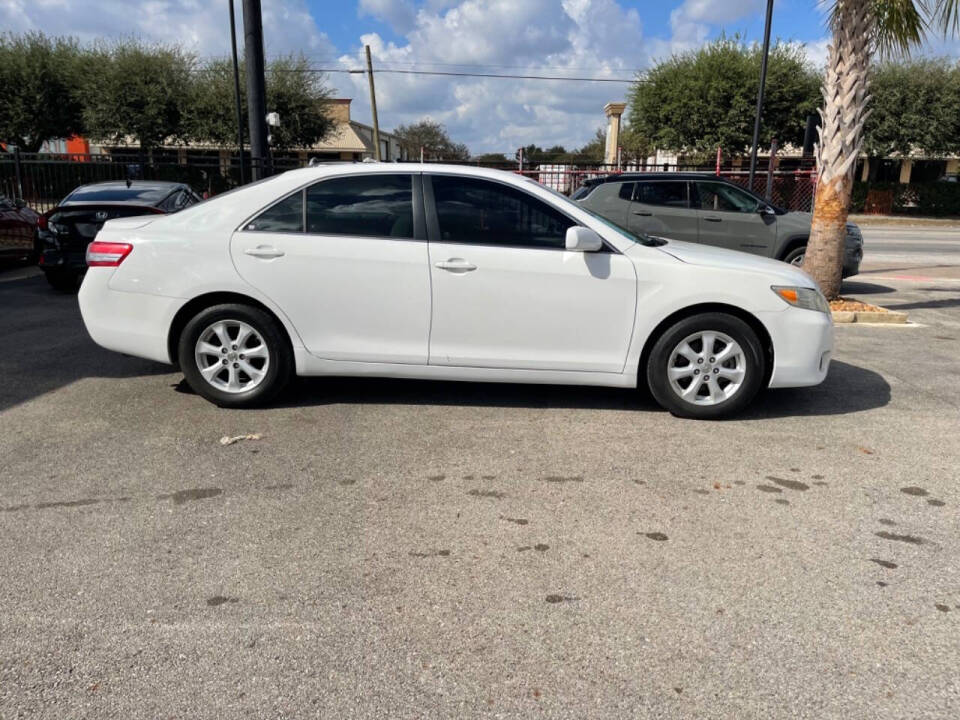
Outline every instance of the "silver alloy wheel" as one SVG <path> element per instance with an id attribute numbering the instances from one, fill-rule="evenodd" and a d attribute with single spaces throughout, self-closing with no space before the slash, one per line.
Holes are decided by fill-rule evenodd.
<path id="1" fill-rule="evenodd" d="M 724 333 L 717 331 L 699 331 L 683 339 L 672 351 L 667 368 L 667 376 L 671 389 L 682 399 L 695 405 L 710 406 L 729 400 L 742 386 L 746 376 L 746 356 L 737 342 Z"/>
<path id="2" fill-rule="evenodd" d="M 221 391 L 233 394 L 249 391 L 258 386 L 266 377 L 270 362 L 269 351 L 259 332 L 244 321 L 229 319 L 215 322 L 208 326 L 200 335 L 195 346 L 195 359 L 201 376 L 212 386 Z"/>
<path id="3" fill-rule="evenodd" d="M 805 253 L 801 253 L 792 259 L 791 258 L 790 264 L 794 266 L 802 266 L 805 257 Z"/>

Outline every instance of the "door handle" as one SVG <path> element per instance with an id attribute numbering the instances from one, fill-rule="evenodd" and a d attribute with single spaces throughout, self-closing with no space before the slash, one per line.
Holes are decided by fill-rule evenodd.
<path id="1" fill-rule="evenodd" d="M 652 216 L 652 212 L 644 211 L 633 211 L 634 216 L 635 215 L 647 217 Z"/>
<path id="2" fill-rule="evenodd" d="M 463 273 L 472 271 L 477 269 L 477 266 L 465 260 L 458 258 L 452 258 L 446 261 L 441 261 L 434 264 L 436 268 L 458 273 Z"/>
<path id="3" fill-rule="evenodd" d="M 713 216 L 708 216 L 703 218 L 705 221 L 710 222 L 721 222 L 722 220 L 721 218 Z"/>
<path id="4" fill-rule="evenodd" d="M 281 257 L 286 254 L 282 251 L 270 246 L 261 246 L 254 248 L 247 249 L 244 251 L 247 255 L 263 259 L 271 259 Z"/>

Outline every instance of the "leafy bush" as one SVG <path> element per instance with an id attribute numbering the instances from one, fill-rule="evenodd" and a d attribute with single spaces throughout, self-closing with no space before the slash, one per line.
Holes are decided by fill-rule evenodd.
<path id="1" fill-rule="evenodd" d="M 889 191 L 893 193 L 893 214 L 898 215 L 929 216 L 933 217 L 960 216 L 960 182 L 913 183 L 909 184 L 855 182 L 852 192 L 851 212 L 863 213 L 869 190 Z"/>

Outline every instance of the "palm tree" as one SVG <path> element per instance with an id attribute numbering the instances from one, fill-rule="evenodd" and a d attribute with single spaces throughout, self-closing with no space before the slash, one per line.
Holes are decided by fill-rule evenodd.
<path id="1" fill-rule="evenodd" d="M 930 29 L 942 32 L 946 36 L 960 31 L 960 0 L 831 0 L 832 4 L 829 22 L 832 34 L 822 92 L 824 100 L 817 153 L 818 183 L 811 233 L 804 260 L 803 267 L 818 283 L 829 300 L 839 297 L 845 234 L 855 166 L 863 145 L 863 126 L 869 114 L 869 65 L 875 51 L 883 55 L 908 54 L 911 48 L 920 44 Z"/>

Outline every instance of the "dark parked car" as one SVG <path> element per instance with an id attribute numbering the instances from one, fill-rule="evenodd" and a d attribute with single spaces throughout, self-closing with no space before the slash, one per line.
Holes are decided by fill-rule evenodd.
<path id="1" fill-rule="evenodd" d="M 23 200 L 19 199 L 14 200 L 0 194 L 0 261 L 35 261 L 37 230 L 39 215 L 25 204 Z"/>
<path id="2" fill-rule="evenodd" d="M 187 184 L 158 181 L 114 181 L 87 185 L 76 188 L 54 208 L 41 216 L 38 228 L 38 237 L 41 253 L 40 266 L 52 286 L 63 291 L 75 291 L 87 267 L 85 256 L 87 247 L 107 220 L 117 218 L 156 213 L 161 214 L 176 212 L 199 201 L 199 197 Z"/>
<path id="3" fill-rule="evenodd" d="M 810 232 L 812 213 L 786 210 L 775 206 L 740 186 L 716 176 L 699 173 L 618 173 L 588 180 L 571 196 L 586 207 L 632 232 L 726 248 L 770 257 L 797 265 L 802 264 Z M 848 222 L 843 271 L 844 278 L 858 273 L 863 251 L 863 241 L 860 228 Z"/>

